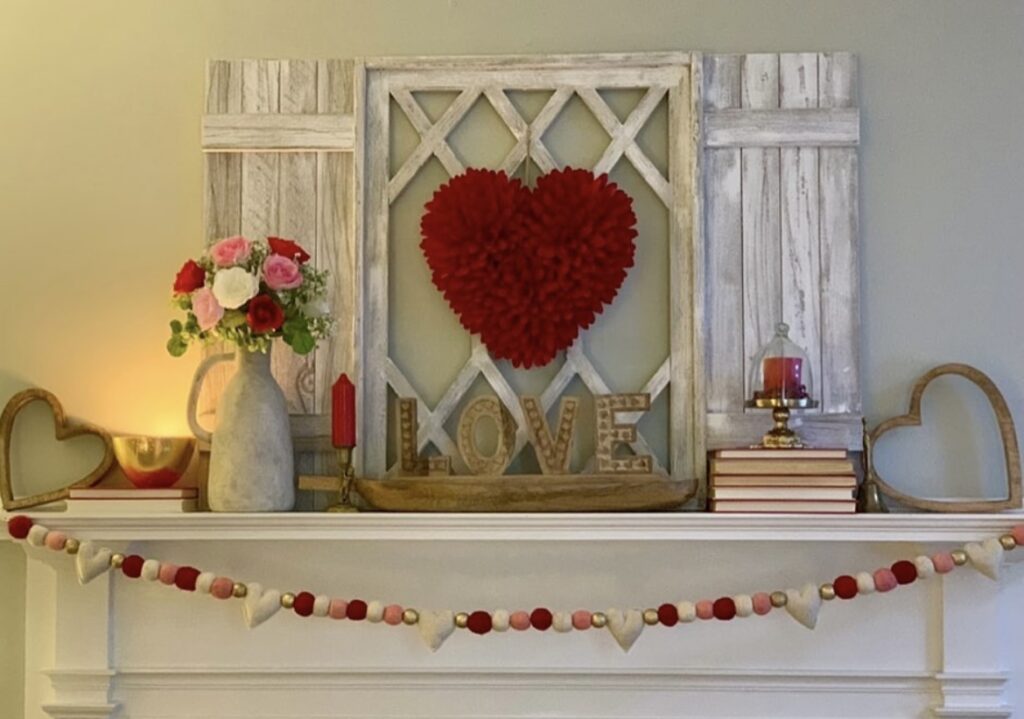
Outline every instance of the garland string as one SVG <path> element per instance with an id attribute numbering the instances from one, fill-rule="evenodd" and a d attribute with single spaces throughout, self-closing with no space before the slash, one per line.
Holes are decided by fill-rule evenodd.
<path id="1" fill-rule="evenodd" d="M 125 555 L 38 524 L 30 516 L 16 515 L 7 520 L 8 533 L 16 540 L 74 556 L 77 576 L 82 585 L 114 569 L 127 578 L 159 582 L 186 592 L 208 594 L 220 600 L 241 599 L 245 623 L 252 629 L 284 609 L 303 617 L 321 617 L 416 627 L 427 645 L 435 652 L 457 628 L 479 636 L 494 632 L 531 630 L 565 632 L 607 628 L 624 652 L 629 650 L 646 627 L 670 628 L 700 620 L 730 621 L 738 617 L 762 616 L 782 607 L 800 624 L 814 630 L 823 601 L 852 599 L 862 594 L 883 593 L 969 564 L 990 579 L 998 580 L 1005 553 L 1024 543 L 1024 524 L 1012 527 L 1007 533 L 978 542 L 969 542 L 959 549 L 904 559 L 874 571 L 840 575 L 830 582 L 782 590 L 720 597 L 714 600 L 666 602 L 656 608 L 558 611 L 539 606 L 531 611 L 485 610 L 466 611 L 413 609 L 373 600 L 335 598 L 306 591 L 281 592 L 254 582 L 244 583 L 190 566 L 181 566 L 134 554 Z"/>

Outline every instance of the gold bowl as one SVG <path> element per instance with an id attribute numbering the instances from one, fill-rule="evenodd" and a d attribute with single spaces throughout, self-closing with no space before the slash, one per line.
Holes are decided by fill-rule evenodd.
<path id="1" fill-rule="evenodd" d="M 114 454 L 121 469 L 132 484 L 141 489 L 154 489 L 171 487 L 180 480 L 191 460 L 195 449 L 195 439 L 191 437 L 118 436 L 113 438 Z"/>

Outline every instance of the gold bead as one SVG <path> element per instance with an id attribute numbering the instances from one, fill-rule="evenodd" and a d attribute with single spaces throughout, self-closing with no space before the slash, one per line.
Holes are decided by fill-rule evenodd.
<path id="1" fill-rule="evenodd" d="M 785 607 L 788 601 L 787 595 L 781 591 L 776 591 L 771 593 L 770 600 L 773 607 L 778 608 Z"/>
<path id="2" fill-rule="evenodd" d="M 74 555 L 79 552 L 80 544 L 79 540 L 73 538 L 69 538 L 66 542 L 65 547 L 65 551 L 69 554 Z"/>
<path id="3" fill-rule="evenodd" d="M 836 592 L 834 586 L 828 582 L 819 586 L 819 592 L 820 596 L 823 600 L 830 601 L 836 598 Z"/>
<path id="4" fill-rule="evenodd" d="M 232 592 L 233 597 L 238 598 L 245 598 L 248 592 L 247 585 L 243 583 L 234 583 L 233 587 Z"/>
<path id="5" fill-rule="evenodd" d="M 591 617 L 591 626 L 595 628 L 604 628 L 607 624 L 607 617 L 604 613 L 600 612 L 594 612 Z"/>
<path id="6" fill-rule="evenodd" d="M 658 624 L 659 620 L 657 610 L 653 609 L 646 609 L 643 613 L 643 619 L 646 625 L 652 626 Z"/>
<path id="7" fill-rule="evenodd" d="M 402 618 L 403 623 L 407 625 L 414 625 L 418 623 L 419 619 L 419 613 L 414 609 L 407 609 L 403 611 Z"/>
<path id="8" fill-rule="evenodd" d="M 119 553 L 115 553 L 111 555 L 110 562 L 111 567 L 115 568 L 119 568 L 123 565 L 125 558 L 124 554 Z"/>
<path id="9" fill-rule="evenodd" d="M 466 612 L 461 612 L 456 614 L 454 619 L 456 627 L 461 628 L 466 628 L 468 624 L 469 616 Z"/>
<path id="10" fill-rule="evenodd" d="M 1017 547 L 1017 543 L 1015 539 L 1012 535 L 1006 534 L 1008 535 L 1002 535 L 999 539 L 1000 543 L 1004 550 L 1011 550 Z"/>
<path id="11" fill-rule="evenodd" d="M 962 566 L 966 564 L 968 560 L 968 557 L 965 551 L 961 550 L 955 550 L 950 553 L 950 555 L 953 561 L 956 566 Z"/>
<path id="12" fill-rule="evenodd" d="M 280 603 L 282 607 L 286 609 L 291 609 L 294 607 L 295 599 L 295 595 L 291 593 L 285 593 L 281 595 Z"/>

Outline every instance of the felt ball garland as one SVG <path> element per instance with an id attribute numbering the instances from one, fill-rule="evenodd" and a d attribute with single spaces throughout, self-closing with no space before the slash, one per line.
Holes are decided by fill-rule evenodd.
<path id="1" fill-rule="evenodd" d="M 875 592 L 885 593 L 930 577 L 945 574 L 969 563 L 986 576 L 997 580 L 1004 554 L 1024 543 L 1024 524 L 1015 526 L 1005 534 L 980 542 L 970 542 L 962 549 L 902 559 L 872 572 L 838 575 L 832 582 L 819 585 L 807 584 L 802 589 L 723 596 L 713 600 L 665 602 L 655 608 L 599 611 L 580 609 L 571 612 L 553 611 L 546 607 L 523 610 L 428 611 L 375 601 L 335 598 L 306 591 L 280 593 L 255 583 L 243 583 L 186 565 L 181 566 L 138 555 L 118 554 L 35 523 L 30 517 L 21 514 L 7 519 L 7 531 L 13 539 L 73 556 L 80 581 L 84 584 L 105 571 L 116 569 L 127 579 L 159 582 L 185 592 L 208 594 L 219 600 L 237 599 L 243 601 L 245 618 L 250 627 L 257 626 L 281 609 L 289 609 L 301 618 L 316 617 L 416 627 L 429 646 L 436 650 L 457 627 L 478 636 L 509 631 L 571 632 L 607 628 L 624 650 L 631 648 L 645 626 L 678 627 L 700 620 L 728 622 L 740 617 L 763 616 L 782 607 L 795 619 L 813 630 L 823 600 L 848 600 Z"/>

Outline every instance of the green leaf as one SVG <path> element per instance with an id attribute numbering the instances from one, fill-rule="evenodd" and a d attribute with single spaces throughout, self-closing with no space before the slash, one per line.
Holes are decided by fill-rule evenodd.
<path id="1" fill-rule="evenodd" d="M 170 327 L 173 334 L 178 334 L 182 332 L 183 328 L 182 323 L 178 320 L 174 320 L 170 322 Z"/>
<path id="2" fill-rule="evenodd" d="M 174 357 L 179 357 L 185 354 L 188 348 L 188 343 L 178 334 L 174 334 L 168 341 L 166 347 L 170 355 Z"/>
<path id="3" fill-rule="evenodd" d="M 227 310 L 222 318 L 221 323 L 225 328 L 236 328 L 245 325 L 246 321 L 245 314 L 238 310 Z"/>
<path id="4" fill-rule="evenodd" d="M 305 355 L 311 352 L 316 347 L 316 341 L 312 335 L 304 329 L 291 335 L 285 335 L 285 342 L 290 345 L 295 352 L 300 355 Z"/>

